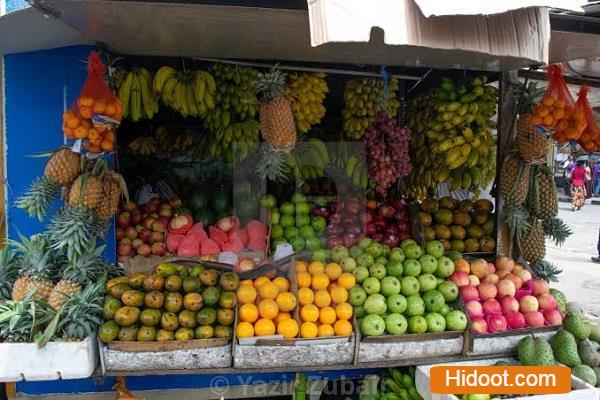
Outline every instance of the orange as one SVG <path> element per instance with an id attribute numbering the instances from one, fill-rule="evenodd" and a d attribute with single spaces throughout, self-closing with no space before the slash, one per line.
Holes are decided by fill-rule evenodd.
<path id="1" fill-rule="evenodd" d="M 355 285 L 356 284 L 356 280 L 353 274 L 345 272 L 343 273 L 342 273 L 338 279 L 338 285 L 348 290 L 352 289 Z"/>
<path id="2" fill-rule="evenodd" d="M 255 323 L 254 327 L 254 331 L 256 336 L 262 336 L 271 335 L 275 334 L 276 329 L 275 325 L 272 320 L 266 319 L 260 319 Z"/>
<path id="3" fill-rule="evenodd" d="M 328 276 L 331 281 L 333 281 L 337 280 L 340 275 L 341 275 L 343 271 L 341 266 L 338 264 L 333 262 L 326 265 L 325 270 L 326 275 Z"/>
<path id="4" fill-rule="evenodd" d="M 248 303 L 241 305 L 239 309 L 239 317 L 241 321 L 248 322 L 255 322 L 258 318 L 259 314 L 259 310 L 255 304 L 251 303 Z"/>
<path id="5" fill-rule="evenodd" d="M 297 301 L 295 296 L 290 292 L 282 292 L 277 295 L 276 302 L 278 306 L 280 311 L 286 312 L 290 312 L 296 307 Z"/>
<path id="6" fill-rule="evenodd" d="M 334 336 L 335 334 L 334 329 L 331 325 L 327 324 L 323 324 L 318 326 L 318 335 L 319 337 L 323 337 Z"/>
<path id="7" fill-rule="evenodd" d="M 336 286 L 332 288 L 331 288 L 330 292 L 331 298 L 334 303 L 339 304 L 346 302 L 348 298 L 348 291 L 344 288 L 340 286 Z"/>
<path id="8" fill-rule="evenodd" d="M 253 286 L 253 280 L 251 279 L 247 279 L 240 281 L 240 286 Z"/>
<path id="9" fill-rule="evenodd" d="M 98 101 L 96 102 L 95 102 L 92 108 L 93 112 L 97 114 L 101 114 L 101 115 L 105 112 L 106 108 L 106 103 L 102 101 Z"/>
<path id="10" fill-rule="evenodd" d="M 257 295 L 257 291 L 256 290 L 253 286 L 247 285 L 243 285 L 238 288 L 236 296 L 241 304 L 252 303 L 256 300 Z"/>
<path id="11" fill-rule="evenodd" d="M 329 279 L 327 275 L 323 273 L 319 273 L 312 276 L 312 288 L 316 290 L 323 290 L 327 288 L 329 284 Z"/>
<path id="12" fill-rule="evenodd" d="M 349 336 L 351 335 L 353 330 L 352 325 L 349 321 L 345 320 L 339 320 L 335 322 L 334 327 L 334 331 L 337 336 Z"/>
<path id="13" fill-rule="evenodd" d="M 275 283 L 271 282 L 267 282 L 263 284 L 258 288 L 258 292 L 261 298 L 266 299 L 275 299 L 279 293 L 279 289 L 277 285 Z"/>
<path id="14" fill-rule="evenodd" d="M 550 109 L 547 107 L 542 106 L 542 107 L 539 108 L 537 112 L 537 115 L 543 118 L 550 114 Z"/>
<path id="15" fill-rule="evenodd" d="M 331 307 L 328 306 L 323 308 L 320 311 L 319 317 L 319 321 L 323 324 L 333 324 L 336 320 L 336 311 Z"/>
<path id="16" fill-rule="evenodd" d="M 559 108 L 565 108 L 565 101 L 562 99 L 556 99 L 555 98 L 554 107 Z"/>
<path id="17" fill-rule="evenodd" d="M 66 124 L 70 129 L 74 129 L 78 127 L 80 125 L 80 121 L 78 117 L 71 115 L 69 116 L 68 116 Z"/>
<path id="18" fill-rule="evenodd" d="M 298 302 L 302 305 L 312 304 L 314 301 L 314 295 L 313 291 L 309 288 L 300 288 L 298 291 Z"/>
<path id="19" fill-rule="evenodd" d="M 555 121 L 554 117 L 550 114 L 547 115 L 543 117 L 543 122 L 544 126 L 549 126 L 553 125 Z"/>
<path id="20" fill-rule="evenodd" d="M 543 121 L 543 119 L 536 114 L 533 114 L 530 119 L 532 124 L 537 125 L 542 125 Z"/>
<path id="21" fill-rule="evenodd" d="M 288 280 L 284 277 L 276 277 L 273 281 L 274 284 L 278 287 L 280 292 L 284 292 L 289 291 L 290 284 Z"/>
<path id="22" fill-rule="evenodd" d="M 287 319 L 282 321 L 277 324 L 277 333 L 284 336 L 287 339 L 296 337 L 298 335 L 299 329 L 298 323 L 293 319 Z"/>
<path id="23" fill-rule="evenodd" d="M 299 289 L 300 288 L 306 288 L 311 286 L 312 279 L 310 274 L 306 272 L 301 272 L 297 274 L 297 280 Z"/>
<path id="24" fill-rule="evenodd" d="M 353 306 L 348 303 L 340 303 L 335 308 L 337 319 L 342 320 L 349 320 L 352 318 L 353 312 Z"/>
<path id="25" fill-rule="evenodd" d="M 305 261 L 299 260 L 295 262 L 295 269 L 296 273 L 303 272 L 307 272 L 308 265 Z"/>
<path id="26" fill-rule="evenodd" d="M 273 300 L 269 299 L 265 299 L 260 302 L 258 306 L 259 313 L 262 318 L 268 319 L 272 319 L 276 317 L 279 312 L 278 304 Z"/>
<path id="27" fill-rule="evenodd" d="M 84 118 L 87 119 L 91 119 L 93 115 L 93 110 L 89 107 L 80 107 L 79 110 L 80 115 Z"/>
<path id="28" fill-rule="evenodd" d="M 300 329 L 300 333 L 302 338 L 312 338 L 317 337 L 318 332 L 318 328 L 316 324 L 313 322 L 303 322 L 301 325 Z"/>
<path id="29" fill-rule="evenodd" d="M 542 104 L 547 106 L 551 106 L 555 103 L 555 99 L 554 98 L 549 96 L 545 96 L 542 100 Z"/>
<path id="30" fill-rule="evenodd" d="M 240 338 L 246 338 L 254 336 L 254 328 L 252 324 L 248 322 L 239 322 L 236 328 L 236 335 Z"/>
<path id="31" fill-rule="evenodd" d="M 308 266 L 308 272 L 312 275 L 314 275 L 325 272 L 325 267 L 322 261 L 312 261 Z"/>
<path id="32" fill-rule="evenodd" d="M 260 276 L 254 280 L 254 287 L 257 289 L 263 284 L 267 282 L 270 282 L 270 280 L 268 277 L 264 276 Z"/>
<path id="33" fill-rule="evenodd" d="M 281 312 L 275 317 L 274 322 L 277 324 L 282 321 L 286 319 L 290 319 L 291 318 L 291 314 L 288 312 Z"/>
<path id="34" fill-rule="evenodd" d="M 316 306 L 320 308 L 328 306 L 331 304 L 331 298 L 329 293 L 325 290 L 319 290 L 315 292 L 314 298 L 314 302 Z"/>
<path id="35" fill-rule="evenodd" d="M 116 110 L 117 110 L 115 105 L 112 103 L 108 103 L 106 106 L 104 113 L 108 116 L 115 116 Z"/>
<path id="36" fill-rule="evenodd" d="M 552 113 L 553 117 L 557 120 L 563 119 L 565 117 L 565 113 L 564 109 L 554 109 Z"/>
<path id="37" fill-rule="evenodd" d="M 319 318 L 319 309 L 314 305 L 310 304 L 302 307 L 300 314 L 301 315 L 301 319 L 306 322 L 316 322 Z"/>

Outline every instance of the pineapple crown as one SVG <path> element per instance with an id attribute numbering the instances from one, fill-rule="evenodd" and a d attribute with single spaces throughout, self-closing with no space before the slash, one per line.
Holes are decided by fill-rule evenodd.
<path id="1" fill-rule="evenodd" d="M 72 296 L 63 307 L 62 314 L 59 310 L 60 320 L 58 327 L 57 332 L 62 332 L 64 339 L 71 339 L 82 340 L 93 333 L 102 322 L 101 316 L 103 307 L 105 279 L 101 279 L 98 281 L 90 284 L 81 291 Z"/>
<path id="2" fill-rule="evenodd" d="M 54 259 L 48 238 L 43 234 L 35 234 L 28 238 L 19 234 L 20 241 L 10 240 L 7 242 L 16 250 L 16 262 L 22 275 L 28 275 L 36 277 L 45 278 L 51 277 L 54 269 Z"/>
<path id="3" fill-rule="evenodd" d="M 10 300 L 0 303 L 0 341 L 15 342 L 31 342 L 35 334 L 39 332 L 46 324 L 52 320 L 53 314 L 48 308 L 32 299 L 32 292 L 21 301 L 14 301 Z"/>
<path id="4" fill-rule="evenodd" d="M 83 284 L 94 281 L 102 277 L 106 277 L 111 266 L 103 260 L 101 256 L 107 246 L 100 246 L 87 251 L 84 254 L 77 256 L 72 260 L 68 260 L 62 272 L 63 278 L 78 284 Z"/>
<path id="5" fill-rule="evenodd" d="M 510 203 L 505 206 L 505 221 L 509 227 L 510 237 L 513 243 L 518 243 L 524 235 L 530 230 L 532 226 L 529 213 L 525 207 Z"/>
<path id="6" fill-rule="evenodd" d="M 287 162 L 287 155 L 285 152 L 273 149 L 269 144 L 263 144 L 260 149 L 259 154 L 258 163 L 256 169 L 257 174 L 263 179 L 268 179 L 275 182 L 285 182 L 289 169 Z"/>
<path id="7" fill-rule="evenodd" d="M 16 254 L 12 248 L 8 246 L 0 250 L 0 299 L 10 299 L 12 286 L 19 275 L 19 269 L 15 258 Z"/>
<path id="8" fill-rule="evenodd" d="M 536 104 L 542 96 L 545 90 L 546 89 L 538 87 L 538 82 L 531 81 L 526 85 L 516 84 L 512 86 L 513 95 L 519 99 L 517 107 L 518 114 L 527 114 L 531 112 Z"/>
<path id="9" fill-rule="evenodd" d="M 268 73 L 258 73 L 256 86 L 257 92 L 260 95 L 263 102 L 269 102 L 283 95 L 285 89 L 286 75 L 284 72 L 273 67 Z"/>
<path id="10" fill-rule="evenodd" d="M 572 235 L 573 232 L 563 220 L 555 217 L 549 220 L 544 221 L 543 224 L 544 234 L 548 237 L 553 240 L 556 246 L 562 246 L 568 237 Z"/>
<path id="11" fill-rule="evenodd" d="M 547 282 L 558 282 L 557 274 L 558 275 L 563 272 L 556 265 L 544 260 L 542 260 L 532 265 L 532 269 L 539 278 L 544 280 Z"/>

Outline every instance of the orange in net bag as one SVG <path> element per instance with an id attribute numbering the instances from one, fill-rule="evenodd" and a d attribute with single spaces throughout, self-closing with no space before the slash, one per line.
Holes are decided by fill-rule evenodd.
<path id="1" fill-rule="evenodd" d="M 590 89 L 584 85 L 579 90 L 577 104 L 580 104 L 583 110 L 586 126 L 581 135 L 579 136 L 578 141 L 584 150 L 588 152 L 596 151 L 600 151 L 600 130 L 595 119 L 593 110 L 587 98 Z"/>
<path id="2" fill-rule="evenodd" d="M 534 109 L 531 115 L 531 122 L 535 125 L 541 125 L 547 128 L 556 127 L 568 114 L 573 108 L 575 104 L 565 83 L 563 70 L 560 65 L 552 64 L 547 69 L 548 85 L 540 103 Z"/>
<path id="3" fill-rule="evenodd" d="M 586 103 L 589 108 L 586 95 L 587 90 L 583 92 L 584 96 L 581 96 L 581 91 L 578 99 L 571 111 L 566 114 L 565 118 L 559 121 L 555 128 L 553 135 L 553 139 L 560 143 L 565 143 L 572 140 L 578 140 L 582 135 L 587 125 L 585 117 L 585 111 Z"/>

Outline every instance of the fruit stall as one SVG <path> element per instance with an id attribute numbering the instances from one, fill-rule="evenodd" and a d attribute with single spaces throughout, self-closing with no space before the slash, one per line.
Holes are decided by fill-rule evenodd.
<path id="1" fill-rule="evenodd" d="M 375 45 L 340 46 L 334 55 L 283 29 L 282 34 L 296 54 L 286 50 L 280 39 L 265 44 L 261 25 L 244 22 L 235 30 L 211 27 L 225 44 L 243 38 L 244 27 L 255 35 L 228 53 L 181 40 L 178 45 L 136 36 L 128 22 L 149 23 L 159 8 L 173 7 L 164 24 L 172 30 L 201 8 L 207 21 L 226 21 L 227 12 L 294 26 L 307 17 L 305 8 L 216 5 L 156 5 L 108 2 L 95 31 L 80 19 L 98 5 L 55 0 L 34 4 L 103 46 L 76 46 L 4 56 L 8 182 L 7 224 L 9 239 L 0 254 L 0 354 L 13 362 L 0 364 L 0 382 L 6 382 L 9 396 L 27 396 L 117 391 L 117 396 L 153 397 L 152 391 L 205 398 L 315 395 L 317 387 L 347 381 L 357 382 L 355 396 L 373 399 L 489 399 L 458 394 L 439 397 L 428 392 L 429 368 L 439 363 L 472 362 L 482 365 L 553 365 L 558 362 L 572 367 L 572 399 L 597 399 L 600 382 L 600 328 L 551 284 L 559 279 L 560 267 L 545 258 L 546 237 L 561 245 L 572 231 L 558 216 L 558 194 L 546 159 L 552 142 L 578 141 L 588 152 L 600 148 L 600 132 L 582 86 L 577 100 L 568 92 L 560 63 L 547 66 L 547 89 L 505 72 L 549 61 L 544 37 L 539 48 L 467 58 L 480 50 L 472 42 L 459 49 L 400 46 L 383 46 L 390 61 L 382 65 Z M 546 7 L 513 11 L 547 21 Z M 322 23 L 333 28 L 332 11 L 321 4 Z M 309 6 L 311 29 L 316 29 L 319 14 Z M 268 382 L 277 392 L 248 391 Z M 34 111 L 30 94 L 44 87 Z M 313 42 L 344 41 L 312 34 Z M 196 25 L 184 23 L 182 31 L 198 33 Z M 429 16 L 431 10 L 413 4 L 414 11 Z M 489 17 L 490 28 L 507 22 Z M 35 140 L 16 140 L 28 132 Z"/>

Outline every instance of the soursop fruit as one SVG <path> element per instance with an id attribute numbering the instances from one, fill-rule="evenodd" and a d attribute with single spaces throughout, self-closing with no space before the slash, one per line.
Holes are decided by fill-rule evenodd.
<path id="1" fill-rule="evenodd" d="M 521 339 L 518 345 L 518 358 L 521 365 L 526 366 L 534 366 L 534 340 L 533 336 L 528 336 L 522 339 Z"/>
<path id="2" fill-rule="evenodd" d="M 590 336 L 591 332 L 591 327 L 585 322 L 583 317 L 581 313 L 575 311 L 571 311 L 567 313 L 567 314 L 563 322 L 564 329 L 573 334 L 574 337 L 578 340 L 582 340 L 586 339 Z"/>
<path id="3" fill-rule="evenodd" d="M 550 294 L 554 297 L 557 303 L 559 310 L 563 313 L 567 312 L 566 311 L 567 302 L 566 297 L 563 292 L 557 289 L 553 288 L 550 289 Z"/>
<path id="4" fill-rule="evenodd" d="M 560 330 L 551 340 L 551 346 L 553 350 L 555 359 L 559 362 L 568 366 L 573 367 L 582 363 L 582 362 L 578 353 L 577 343 L 573 334 L 564 330 Z"/>
<path id="5" fill-rule="evenodd" d="M 533 353 L 534 355 L 533 362 L 535 366 L 552 366 L 556 365 L 555 359 L 551 345 L 542 337 L 535 337 L 533 341 Z"/>
<path id="6" fill-rule="evenodd" d="M 595 386 L 598 387 L 600 387 L 600 367 L 595 367 L 597 368 L 593 368 L 594 371 L 596 375 L 596 378 L 597 382 Z"/>
<path id="7" fill-rule="evenodd" d="M 594 341 L 600 343 L 600 325 L 596 324 L 591 324 L 591 332 L 589 338 Z"/>
<path id="8" fill-rule="evenodd" d="M 578 350 L 580 358 L 583 364 L 587 365 L 593 368 L 600 366 L 600 351 L 599 353 L 600 345 L 597 343 L 586 339 L 579 342 L 578 346 Z"/>
<path id="9" fill-rule="evenodd" d="M 596 387 L 597 381 L 596 372 L 591 367 L 582 364 L 577 366 L 572 369 L 572 374 L 591 385 Z"/>

